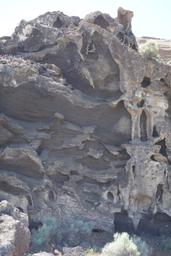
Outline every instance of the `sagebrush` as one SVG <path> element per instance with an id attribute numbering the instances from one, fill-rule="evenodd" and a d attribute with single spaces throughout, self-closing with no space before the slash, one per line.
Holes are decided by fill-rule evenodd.
<path id="1" fill-rule="evenodd" d="M 37 229 L 33 229 L 31 232 L 32 243 L 33 247 L 41 247 L 48 243 L 50 240 L 55 234 L 58 226 L 58 222 L 57 222 L 56 218 L 52 217 L 47 217 L 49 218 L 44 218 L 42 221 L 42 226 L 36 230 Z"/>
<path id="2" fill-rule="evenodd" d="M 83 241 L 85 237 L 90 235 L 92 230 L 92 226 L 90 222 L 88 221 L 77 218 L 73 218 L 69 220 L 61 220 L 54 217 L 47 217 L 42 219 L 42 226 L 37 229 L 32 229 L 31 234 L 32 232 L 32 247 L 36 249 L 44 249 L 49 242 L 53 240 L 54 241 L 56 241 L 58 245 L 65 245 L 74 246 L 79 245 L 79 243 Z"/>
<path id="3" fill-rule="evenodd" d="M 128 233 L 120 233 L 122 234 L 116 233 L 114 236 L 114 238 L 113 242 L 106 244 L 104 248 L 102 250 L 102 254 L 101 252 L 100 256 L 149 256 L 151 255 L 151 251 L 149 247 L 146 242 L 141 239 L 140 237 L 136 236 L 135 235 L 131 237 Z"/>
<path id="4" fill-rule="evenodd" d="M 138 250 L 139 251 L 141 256 L 149 256 L 151 255 L 151 251 L 147 243 L 139 237 L 137 236 L 133 236 L 132 239 L 133 243 L 137 246 Z"/>
<path id="5" fill-rule="evenodd" d="M 160 58 L 159 51 L 159 45 L 158 47 L 157 43 L 153 42 L 147 42 L 145 43 L 141 45 L 140 44 L 139 51 L 144 57 L 158 59 Z"/>

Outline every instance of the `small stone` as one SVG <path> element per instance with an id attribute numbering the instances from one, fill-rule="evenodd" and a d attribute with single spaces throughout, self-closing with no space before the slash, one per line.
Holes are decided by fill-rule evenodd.
<path id="1" fill-rule="evenodd" d="M 54 251 L 54 255 L 57 256 L 62 256 L 61 252 L 56 249 Z"/>
<path id="2" fill-rule="evenodd" d="M 55 118 L 62 120 L 64 120 L 64 115 L 60 114 L 62 113 L 57 113 L 57 111 L 54 115 Z"/>

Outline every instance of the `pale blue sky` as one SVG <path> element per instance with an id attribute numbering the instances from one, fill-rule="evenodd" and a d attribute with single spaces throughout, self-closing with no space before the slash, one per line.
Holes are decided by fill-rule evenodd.
<path id="1" fill-rule="evenodd" d="M 19 23 L 21 19 L 29 20 L 34 18 L 48 11 L 62 11 L 68 15 L 74 15 L 78 16 L 83 17 L 90 12 L 99 10 L 100 11 L 108 13 L 113 17 L 116 17 L 116 11 L 119 6 L 134 11 L 133 27 L 133 31 L 136 36 L 151 36 L 169 39 L 171 39 L 171 0 L 0 0 L 0 36 L 9 35 L 14 31 L 15 26 Z"/>

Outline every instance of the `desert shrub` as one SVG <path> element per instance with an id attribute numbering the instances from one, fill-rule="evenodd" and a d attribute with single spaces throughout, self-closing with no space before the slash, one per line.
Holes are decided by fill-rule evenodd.
<path id="1" fill-rule="evenodd" d="M 89 221 L 80 219 L 81 218 L 72 218 L 69 220 L 60 220 L 53 217 L 48 217 L 50 218 L 44 218 L 42 221 L 42 226 L 37 229 L 32 229 L 31 234 L 32 232 L 32 248 L 35 250 L 40 249 L 44 249 L 49 242 L 53 240 L 54 241 L 56 241 L 58 245 L 73 246 L 79 245 L 83 240 L 91 234 L 92 229 L 92 225 Z"/>
<path id="2" fill-rule="evenodd" d="M 92 230 L 92 226 L 91 222 L 87 221 L 88 220 L 83 220 L 77 217 L 78 218 L 73 218 L 70 220 L 65 222 L 62 227 L 63 231 L 64 231 L 62 235 L 63 243 L 67 243 L 70 246 L 74 246 L 78 245 L 83 241 L 90 235 Z"/>
<path id="3" fill-rule="evenodd" d="M 90 222 L 79 219 L 76 219 L 72 220 L 72 221 L 69 226 L 70 231 L 75 233 L 88 234 L 91 232 L 92 228 L 91 224 Z"/>
<path id="4" fill-rule="evenodd" d="M 47 217 L 49 218 L 44 218 L 42 221 L 42 226 L 37 229 L 32 229 L 31 233 L 32 233 L 31 237 L 32 239 L 32 243 L 33 247 L 41 247 L 48 243 L 50 240 L 55 234 L 58 227 L 58 223 L 56 219 L 57 218 L 51 217 Z"/>
<path id="5" fill-rule="evenodd" d="M 160 247 L 163 251 L 170 252 L 171 252 L 171 237 L 161 236 L 160 239 L 159 243 Z"/>
<path id="6" fill-rule="evenodd" d="M 96 250 L 92 248 L 89 248 L 85 250 L 85 255 L 88 256 L 98 256 L 99 254 Z"/>
<path id="7" fill-rule="evenodd" d="M 147 42 L 145 43 L 141 45 L 140 44 L 139 50 L 142 55 L 148 58 L 160 59 L 159 58 L 159 49 L 158 45 L 154 42 Z"/>
<path id="8" fill-rule="evenodd" d="M 110 243 L 106 244 L 102 250 L 101 256 L 139 256 L 141 255 L 136 245 L 133 241 L 129 236 L 127 233 L 120 233 L 122 234 L 116 233 L 114 236 L 114 241 Z"/>
<path id="9" fill-rule="evenodd" d="M 139 237 L 137 236 L 133 236 L 132 239 L 133 243 L 137 246 L 138 250 L 139 251 L 141 256 L 149 256 L 151 255 L 151 251 L 147 243 Z"/>

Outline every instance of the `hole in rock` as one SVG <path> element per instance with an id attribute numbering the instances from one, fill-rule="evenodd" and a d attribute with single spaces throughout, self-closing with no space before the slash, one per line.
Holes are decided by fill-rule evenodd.
<path id="1" fill-rule="evenodd" d="M 154 125 L 153 129 L 153 133 L 152 136 L 155 137 L 159 137 L 159 134 L 155 125 Z"/>
<path id="2" fill-rule="evenodd" d="M 86 49 L 86 53 L 87 57 L 91 59 L 96 60 L 98 59 L 98 55 L 95 45 L 93 41 L 92 41 L 90 42 L 89 42 Z"/>
<path id="3" fill-rule="evenodd" d="M 94 53 L 96 51 L 95 46 L 93 41 L 91 41 L 88 45 L 87 49 L 88 53 Z"/>
<path id="4" fill-rule="evenodd" d="M 53 26 L 57 28 L 61 28 L 63 25 L 63 23 L 59 17 L 58 16 L 56 20 L 53 25 Z"/>
<path id="5" fill-rule="evenodd" d="M 30 220 L 29 224 L 29 228 L 30 230 L 34 229 L 37 230 L 43 225 L 42 222 L 38 221 L 36 221 Z"/>
<path id="6" fill-rule="evenodd" d="M 132 172 L 135 179 L 136 174 L 135 169 L 135 165 L 132 166 Z"/>
<path id="7" fill-rule="evenodd" d="M 108 192 L 107 194 L 107 198 L 109 201 L 113 201 L 114 199 L 113 193 L 112 192 Z"/>
<path id="8" fill-rule="evenodd" d="M 117 189 L 117 195 L 120 200 L 121 198 L 121 193 L 119 189 L 119 186 Z"/>
<path id="9" fill-rule="evenodd" d="M 141 135 L 141 140 L 143 141 L 147 141 L 147 117 L 145 111 L 143 111 L 141 116 L 140 121 Z"/>
<path id="10" fill-rule="evenodd" d="M 146 77 L 145 76 L 142 82 L 141 81 L 141 86 L 144 88 L 148 87 L 151 83 L 151 82 L 150 78 Z"/>
<path id="11" fill-rule="evenodd" d="M 156 143 L 156 145 L 160 145 L 161 147 L 159 153 L 160 151 L 160 155 L 161 154 L 167 158 L 168 157 L 167 152 L 167 148 L 165 138 L 164 139 Z"/>
<path id="12" fill-rule="evenodd" d="M 95 24 L 105 29 L 109 26 L 109 24 L 106 20 L 102 15 L 100 15 L 96 17 L 94 21 L 94 25 Z"/>
<path id="13" fill-rule="evenodd" d="M 128 215 L 127 211 L 123 210 L 125 211 L 118 212 L 120 213 L 115 213 L 114 216 L 114 221 L 115 231 L 118 232 L 123 232 L 134 233 L 134 228 L 132 220 Z"/>
<path id="14" fill-rule="evenodd" d="M 70 173 L 72 175 L 79 175 L 77 171 L 72 170 Z"/>
<path id="15" fill-rule="evenodd" d="M 121 32 L 120 31 L 117 35 L 117 36 L 122 43 L 124 40 L 124 34 Z"/>
<path id="16" fill-rule="evenodd" d="M 171 217 L 164 213 L 159 213 L 159 212 L 153 215 L 151 214 L 143 216 L 143 217 L 140 221 L 139 225 L 138 226 L 137 233 L 140 234 L 149 234 L 155 236 L 166 235 L 170 235 L 171 231 Z"/>
<path id="17" fill-rule="evenodd" d="M 106 232 L 104 230 L 96 228 L 94 228 L 93 230 L 92 228 L 92 233 L 101 233 Z"/>
<path id="18" fill-rule="evenodd" d="M 138 50 L 137 45 L 133 44 L 131 44 L 131 48 L 137 51 Z"/>
<path id="19" fill-rule="evenodd" d="M 160 81 L 162 84 L 163 85 L 168 86 L 168 85 L 165 79 L 163 78 L 161 78 Z"/>
<path id="20" fill-rule="evenodd" d="M 155 155 L 153 155 L 149 158 L 153 161 L 158 162 L 155 158 Z"/>
<path id="21" fill-rule="evenodd" d="M 55 195 L 53 191 L 49 191 L 49 192 L 48 196 L 50 201 L 54 201 L 55 199 Z"/>
<path id="22" fill-rule="evenodd" d="M 125 36 L 123 41 L 124 45 L 128 46 L 129 45 L 128 38 Z"/>
<path id="23" fill-rule="evenodd" d="M 163 191 L 163 185 L 162 184 L 158 184 L 157 189 L 156 195 L 156 199 L 157 201 L 162 203 Z"/>
<path id="24" fill-rule="evenodd" d="M 137 105 L 140 109 L 141 108 L 144 106 L 144 100 L 142 99 L 141 101 L 137 103 Z"/>
<path id="25" fill-rule="evenodd" d="M 33 206 L 33 202 L 31 197 L 32 196 L 28 195 L 26 197 L 28 201 L 28 204 L 31 208 Z"/>
<path id="26" fill-rule="evenodd" d="M 19 207 L 15 207 L 21 212 L 24 213 L 24 212 L 23 208 L 18 206 Z"/>
<path id="27" fill-rule="evenodd" d="M 43 145 L 40 145 L 36 150 L 37 154 L 40 156 L 42 153 L 44 149 Z"/>
<path id="28" fill-rule="evenodd" d="M 163 83 L 165 83 L 165 80 L 166 79 L 162 78 L 159 80 Z"/>
<path id="29" fill-rule="evenodd" d="M 161 148 L 159 152 L 164 156 L 166 157 L 169 165 L 171 165 L 171 162 L 169 158 L 168 157 L 167 148 L 166 144 L 166 140 L 164 138 L 163 140 L 159 142 L 162 143 L 158 145 L 161 145 Z"/>

